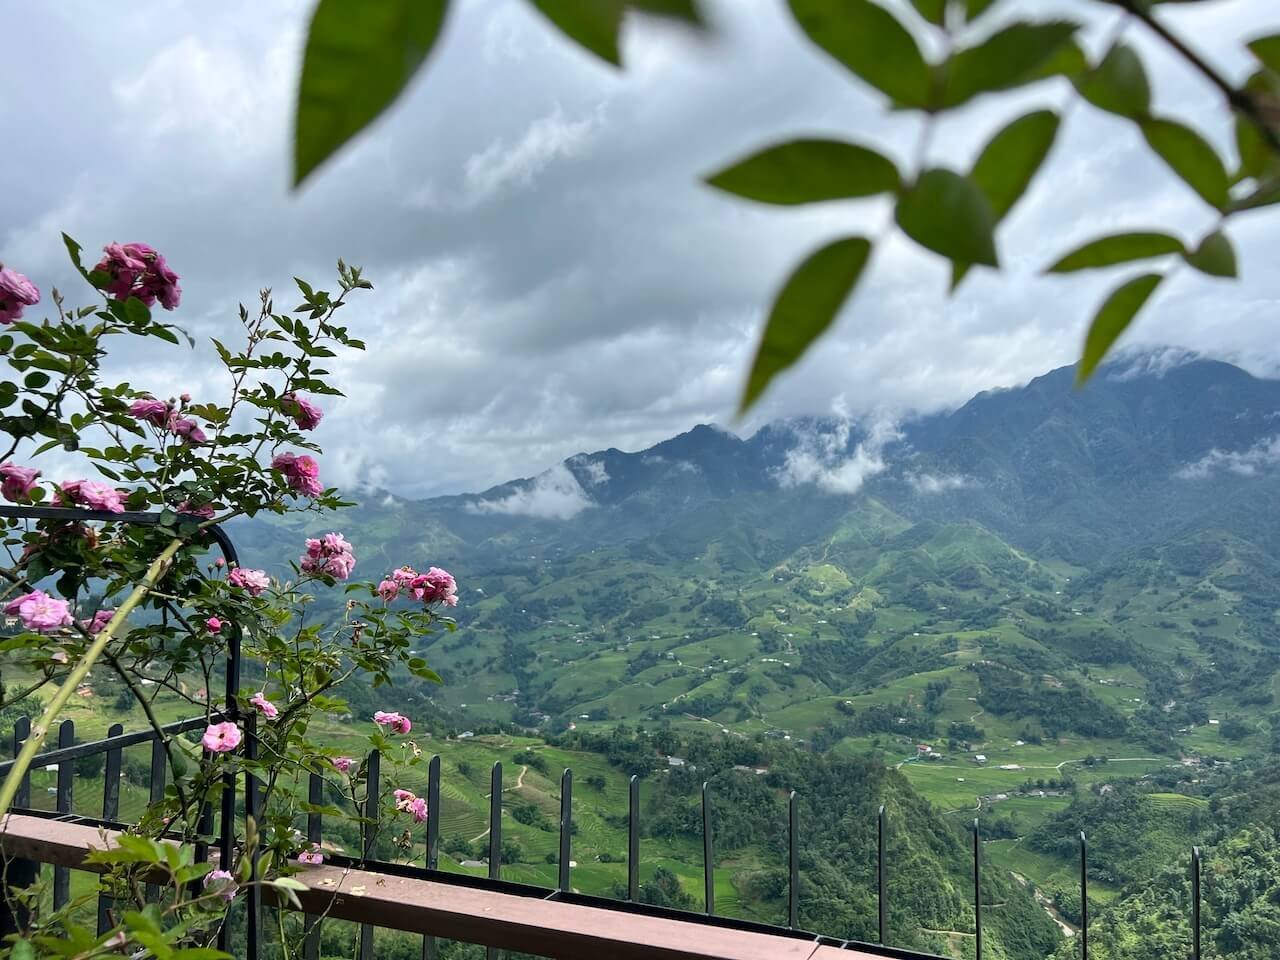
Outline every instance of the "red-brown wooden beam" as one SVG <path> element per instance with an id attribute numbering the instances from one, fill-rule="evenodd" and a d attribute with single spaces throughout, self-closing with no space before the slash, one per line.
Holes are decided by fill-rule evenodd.
<path id="1" fill-rule="evenodd" d="M 883 960 L 863 951 L 820 946 L 810 940 L 762 932 L 737 930 L 691 921 L 641 915 L 594 906 L 548 900 L 421 879 L 323 865 L 306 868 L 296 876 L 308 889 L 296 892 L 305 912 L 566 960 L 798 960 Z M 0 849 L 7 856 L 84 869 L 102 870 L 83 861 L 88 850 L 112 845 L 116 833 L 91 826 L 22 815 L 10 815 L 0 827 Z"/>

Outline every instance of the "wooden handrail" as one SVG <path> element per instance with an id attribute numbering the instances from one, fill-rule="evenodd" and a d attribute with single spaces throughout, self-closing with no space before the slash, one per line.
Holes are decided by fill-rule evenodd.
<path id="1" fill-rule="evenodd" d="M 296 877 L 307 889 L 296 892 L 302 907 L 308 913 L 568 960 L 594 960 L 605 955 L 613 960 L 884 960 L 880 955 L 854 949 L 821 946 L 817 941 L 785 934 L 736 929 L 690 920 L 653 916 L 571 902 L 544 899 L 426 879 L 327 865 L 304 868 Z M 117 834 L 94 826 L 14 813 L 0 823 L 0 848 L 4 855 L 94 871 L 103 867 L 83 862 L 87 851 L 111 846 Z"/>

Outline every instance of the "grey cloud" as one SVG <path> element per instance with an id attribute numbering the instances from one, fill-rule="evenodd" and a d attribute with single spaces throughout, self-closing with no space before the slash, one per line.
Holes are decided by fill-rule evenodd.
<path id="1" fill-rule="evenodd" d="M 484 0 L 460 3 L 441 48 L 400 104 L 297 194 L 287 191 L 289 113 L 308 2 L 259 6 L 250 18 L 232 6 L 103 8 L 84 0 L 23 10 L 24 42 L 7 51 L 14 88 L 0 106 L 9 139 L 0 172 L 8 216 L 0 231 L 0 258 L 49 285 L 76 290 L 57 233 L 65 228 L 92 249 L 112 239 L 151 241 L 184 273 L 184 305 L 177 318 L 197 337 L 233 336 L 235 303 L 294 275 L 323 280 L 339 255 L 363 266 L 378 288 L 349 306 L 346 320 L 371 344 L 369 353 L 340 356 L 332 367 L 348 398 L 331 404 L 321 434 L 326 479 L 384 485 L 406 496 L 477 489 L 542 470 L 582 450 L 643 447 L 702 422 L 729 421 L 768 301 L 794 262 L 825 240 L 851 232 L 882 236 L 891 211 L 879 200 L 782 211 L 740 202 L 699 186 L 698 177 L 764 144 L 803 133 L 892 142 L 893 157 L 908 164 L 920 130 L 915 118 L 894 113 L 801 37 L 779 3 L 716 3 L 719 38 L 706 44 L 649 23 L 627 34 L 628 70 L 618 75 L 558 39 L 523 2 Z M 948 299 L 946 268 L 899 239 L 880 244 L 862 289 L 820 348 L 780 380 L 742 431 L 778 416 L 823 412 L 842 395 L 851 415 L 895 417 L 957 405 L 982 388 L 1013 385 L 1075 358 L 1087 318 L 1115 277 L 1042 278 L 1037 272 L 1064 248 L 1111 228 L 1151 224 L 1195 240 L 1214 215 L 1147 154 L 1132 126 L 1077 105 L 1041 180 L 1000 231 L 1006 273 L 976 272 Z M 1263 214 L 1233 226 L 1246 280 L 1226 285 L 1183 272 L 1161 289 L 1126 343 L 1171 344 L 1275 371 L 1273 316 L 1280 289 Z M 1071 101 L 1066 84 L 1049 84 L 1009 106 L 980 102 L 937 128 L 930 160 L 961 169 L 992 129 L 1021 110 Z M 1227 14 L 1181 6 L 1160 11 L 1235 75 L 1248 66 L 1229 41 L 1268 22 L 1267 0 L 1241 0 Z M 206 346 L 195 352 L 126 350 L 118 368 L 156 393 L 214 391 L 222 383 Z M 1216 96 L 1137 31 L 1133 34 L 1157 79 L 1161 108 L 1198 124 L 1226 151 L 1231 131 L 1207 124 Z M 1080 0 L 1024 0 L 1020 7 L 1042 17 L 1064 12 L 1089 19 L 1088 44 L 1096 49 L 1114 21 Z"/>

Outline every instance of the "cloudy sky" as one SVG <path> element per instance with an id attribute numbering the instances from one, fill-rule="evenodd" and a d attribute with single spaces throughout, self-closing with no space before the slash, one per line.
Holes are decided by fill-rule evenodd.
<path id="1" fill-rule="evenodd" d="M 977 272 L 948 300 L 944 266 L 898 239 L 880 244 L 868 279 L 819 350 L 774 387 L 751 420 L 734 425 L 732 414 L 767 301 L 795 261 L 825 240 L 852 231 L 884 235 L 890 211 L 876 200 L 805 209 L 756 207 L 700 187 L 698 177 L 759 146 L 799 134 L 823 134 L 876 143 L 907 166 L 920 130 L 805 41 L 776 0 L 724 0 L 710 5 L 716 36 L 703 41 L 646 20 L 629 25 L 621 74 L 562 41 L 521 0 L 458 0 L 442 43 L 407 95 L 372 131 L 296 193 L 288 189 L 291 106 L 309 3 L 102 5 L 85 0 L 10 10 L 3 67 L 0 259 L 48 287 L 75 290 L 58 235 L 64 229 L 92 250 L 111 240 L 151 242 L 183 276 L 184 302 L 176 319 L 200 339 L 232 331 L 236 304 L 295 275 L 323 280 L 338 257 L 363 265 L 378 289 L 355 302 L 345 319 L 371 348 L 334 365 L 348 399 L 333 403 L 321 432 L 326 480 L 380 485 L 407 496 L 471 490 L 541 471 L 576 451 L 642 447 L 705 421 L 748 431 L 766 419 L 833 408 L 880 419 L 960 404 L 979 389 L 1016 384 L 1075 358 L 1088 317 L 1115 277 L 1042 278 L 1037 271 L 1067 246 L 1113 228 L 1167 228 L 1193 242 L 1213 221 L 1210 210 L 1148 154 L 1132 126 L 1078 104 L 1058 81 L 1001 104 L 980 101 L 939 126 L 929 160 L 962 169 L 995 127 L 1035 105 L 1070 111 L 1050 164 L 999 235 L 1004 273 Z M 1245 280 L 1221 283 L 1182 272 L 1159 293 L 1126 344 L 1183 346 L 1275 374 L 1280 275 L 1274 219 L 1262 212 L 1232 224 Z M 1160 12 L 1231 77 L 1250 69 L 1239 40 L 1275 30 L 1274 0 L 1219 0 Z M 1229 155 L 1230 136 L 1214 92 L 1134 27 L 1130 31 L 1155 78 L 1157 110 L 1195 123 Z M 206 346 L 125 356 L 122 371 L 140 388 L 214 395 L 222 385 Z M 1034 17 L 1069 16 L 1089 24 L 1085 41 L 1094 51 L 1117 23 L 1115 10 L 1082 0 L 1014 0 Z"/>

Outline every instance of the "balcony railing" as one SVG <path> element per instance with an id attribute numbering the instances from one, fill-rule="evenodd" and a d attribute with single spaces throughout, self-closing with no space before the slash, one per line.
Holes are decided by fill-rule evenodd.
<path id="1" fill-rule="evenodd" d="M 359 922 L 358 960 L 375 960 L 374 927 L 384 927 L 423 935 L 423 960 L 434 958 L 436 937 L 558 958 L 660 958 L 666 960 L 869 960 L 874 957 L 926 960 L 933 955 L 889 946 L 888 821 L 883 805 L 876 816 L 877 944 L 829 937 L 800 929 L 799 817 L 795 791 L 788 797 L 787 924 L 775 925 L 716 914 L 714 890 L 714 829 L 710 784 L 701 786 L 703 913 L 640 904 L 641 825 L 640 778 L 629 781 L 626 898 L 618 899 L 577 893 L 572 887 L 573 773 L 566 768 L 561 775 L 556 888 L 550 889 L 501 879 L 503 765 L 494 762 L 491 773 L 487 878 L 450 873 L 439 870 L 440 756 L 429 761 L 424 862 L 419 866 L 374 859 L 381 795 L 380 756 L 376 749 L 365 757 L 366 796 L 359 858 L 327 853 L 325 865 L 303 869 L 298 877 L 308 888 L 297 895 L 308 921 L 303 952 L 305 960 L 319 960 L 323 918 Z M 76 745 L 74 723 L 68 719 L 59 726 L 57 747 L 38 756 L 31 767 L 57 767 L 54 811 L 33 808 L 28 772 L 11 813 L 0 827 L 0 852 L 5 859 L 4 885 L 17 888 L 34 882 L 40 862 L 54 865 L 53 906 L 58 909 L 69 901 L 71 869 L 98 870 L 83 858 L 131 826 L 119 819 L 120 773 L 124 748 L 151 743 L 150 796 L 153 802 L 164 796 L 167 758 L 162 737 L 154 729 L 126 734 L 117 723 L 103 739 Z M 261 800 L 256 778 L 246 773 L 242 787 L 230 775 L 222 793 L 218 831 L 210 807 L 202 811 L 194 857 L 231 862 L 236 846 L 237 789 L 243 789 L 243 816 L 257 817 Z M 101 817 L 73 813 L 74 762 L 97 754 L 106 757 Z M 256 715 L 238 716 L 236 702 L 240 681 L 240 634 L 234 627 L 229 638 L 225 712 L 216 716 L 236 720 L 245 728 L 244 750 L 256 753 Z M 971 825 L 975 954 L 983 957 L 982 836 L 978 818 Z M 262 952 L 263 889 L 255 884 L 247 893 L 244 956 L 253 960 Z M 1201 857 L 1194 846 L 1190 854 L 1192 960 L 1201 960 Z M 1082 960 L 1088 960 L 1088 845 L 1084 833 L 1079 834 L 1079 879 L 1082 914 L 1077 940 Z M 0 516 L 67 519 L 68 510 L 0 506 Z M 76 519 L 155 524 L 156 514 L 98 514 L 76 510 Z M 13 914 L 7 889 L 0 892 L 0 935 L 22 929 L 23 917 Z M 166 737 L 201 728 L 209 721 L 203 716 L 161 727 Z M 309 812 L 305 838 L 316 845 L 323 839 L 323 816 Z M 311 772 L 308 798 L 315 807 L 324 802 L 324 778 Z M 98 932 L 110 929 L 112 902 L 102 893 L 98 906 Z M 210 530 L 230 564 L 237 560 L 233 543 L 216 526 Z M 14 755 L 30 734 L 30 720 L 24 716 L 12 730 Z M 230 950 L 225 923 L 218 944 Z M 0 764 L 0 777 L 12 767 L 11 761 Z"/>

